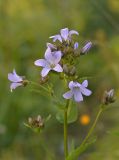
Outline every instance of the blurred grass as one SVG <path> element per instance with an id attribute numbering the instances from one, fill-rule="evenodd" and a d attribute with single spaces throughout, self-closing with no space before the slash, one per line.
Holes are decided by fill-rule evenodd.
<path id="1" fill-rule="evenodd" d="M 67 27 L 79 31 L 79 40 L 81 47 L 88 40 L 93 41 L 94 47 L 87 56 L 82 56 L 79 61 L 78 71 L 81 77 L 84 76 L 94 76 L 90 81 L 90 87 L 93 91 L 91 98 L 86 98 L 85 102 L 79 105 L 79 116 L 84 113 L 88 113 L 92 120 L 95 115 L 103 90 L 113 88 L 118 92 L 119 82 L 119 4 L 119 0 L 79 0 L 72 1 L 70 0 L 61 1 L 55 0 L 19 0 L 21 1 L 13 0 L 1 0 L 0 3 L 0 78 L 1 80 L 0 87 L 0 160 L 35 160 L 39 159 L 48 160 L 61 159 L 63 155 L 63 143 L 62 126 L 55 120 L 55 116 L 57 109 L 50 101 L 48 98 L 32 92 L 30 87 L 23 88 L 19 88 L 12 93 L 9 90 L 9 83 L 7 79 L 7 75 L 14 67 L 20 75 L 26 75 L 26 77 L 35 81 L 39 81 L 39 69 L 36 68 L 33 63 L 35 59 L 42 57 L 46 48 L 46 42 L 50 41 L 48 37 L 59 32 L 60 29 Z M 90 160 L 96 159 L 107 160 L 117 160 L 119 157 L 119 152 L 118 137 L 113 135 L 107 134 L 107 130 L 119 130 L 118 126 L 119 118 L 119 101 L 117 100 L 116 107 L 104 113 L 100 121 L 97 126 L 95 134 L 99 137 L 96 145 L 80 158 Z M 46 129 L 42 135 L 38 135 L 33 133 L 23 126 L 23 122 L 26 121 L 27 117 L 39 114 L 46 116 L 50 113 L 52 114 L 52 118 L 47 125 Z M 89 127 L 90 126 L 83 126 L 78 122 L 69 126 L 69 137 L 72 138 L 79 143 L 86 133 Z M 52 78 L 58 95 L 61 96 L 62 91 L 61 87 L 58 87 L 57 83 L 59 84 L 58 79 Z M 117 93 L 117 99 L 119 95 Z"/>

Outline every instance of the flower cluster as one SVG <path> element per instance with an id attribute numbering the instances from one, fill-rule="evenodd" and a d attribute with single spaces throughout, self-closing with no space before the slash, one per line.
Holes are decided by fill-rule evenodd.
<path id="1" fill-rule="evenodd" d="M 42 67 L 41 75 L 42 79 L 45 79 L 49 73 L 50 72 L 54 72 L 61 73 L 61 71 L 66 78 L 67 76 L 67 81 L 69 81 L 69 89 L 71 90 L 62 95 L 66 99 L 75 98 L 73 99 L 77 102 L 83 101 L 83 97 L 82 95 L 88 96 L 91 95 L 91 91 L 86 88 L 88 86 L 88 82 L 86 79 L 81 85 L 80 83 L 76 81 L 75 76 L 76 78 L 76 69 L 75 64 L 77 57 L 78 56 L 82 55 L 88 52 L 92 45 L 91 41 L 90 43 L 89 41 L 85 46 L 80 49 L 79 48 L 79 43 L 75 41 L 74 42 L 73 35 L 79 35 L 78 31 L 72 30 L 67 29 L 69 28 L 65 28 L 60 30 L 60 34 L 57 34 L 48 38 L 53 39 L 53 44 L 51 43 L 47 43 L 46 45 L 47 47 L 44 55 L 44 59 L 39 59 L 34 62 L 35 65 L 38 66 Z M 23 80 L 23 77 L 17 75 L 15 70 L 14 69 L 13 73 L 9 73 L 8 76 L 8 78 L 12 83 L 10 87 L 11 89 L 11 91 L 17 87 L 20 86 L 25 85 L 25 80 Z M 71 81 L 68 80 L 70 79 Z"/>

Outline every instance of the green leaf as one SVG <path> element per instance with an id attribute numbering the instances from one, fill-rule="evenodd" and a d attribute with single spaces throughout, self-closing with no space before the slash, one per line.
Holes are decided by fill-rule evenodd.
<path id="1" fill-rule="evenodd" d="M 73 150 L 69 155 L 66 160 L 77 160 L 82 153 L 90 146 L 96 142 L 96 138 L 94 139 L 93 139 L 86 143 L 82 146 L 80 146 Z"/>
<path id="2" fill-rule="evenodd" d="M 67 113 L 68 124 L 72 123 L 76 121 L 78 116 L 78 108 L 75 106 L 71 104 L 70 103 Z M 64 121 L 64 110 L 59 110 L 57 114 L 56 115 L 56 119 L 61 123 L 65 122 Z"/>

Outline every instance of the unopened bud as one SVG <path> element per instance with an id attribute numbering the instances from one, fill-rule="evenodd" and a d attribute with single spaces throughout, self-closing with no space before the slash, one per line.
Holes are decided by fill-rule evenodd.
<path id="1" fill-rule="evenodd" d="M 70 73 L 71 76 L 74 76 L 76 72 L 76 70 L 75 66 L 72 66 L 69 73 Z"/>
<path id="2" fill-rule="evenodd" d="M 23 80 L 23 82 L 22 82 L 24 87 L 30 82 L 27 80 Z"/>
<path id="3" fill-rule="evenodd" d="M 102 102 L 103 104 L 107 105 L 111 103 L 114 103 L 115 102 L 114 89 L 109 90 L 111 91 L 105 91 Z"/>
<path id="4" fill-rule="evenodd" d="M 69 69 L 67 65 L 65 64 L 64 63 L 63 68 L 64 73 L 68 74 L 69 73 Z"/>
<path id="5" fill-rule="evenodd" d="M 92 46 L 92 42 L 88 42 L 81 50 L 81 55 L 85 55 L 90 49 Z"/>

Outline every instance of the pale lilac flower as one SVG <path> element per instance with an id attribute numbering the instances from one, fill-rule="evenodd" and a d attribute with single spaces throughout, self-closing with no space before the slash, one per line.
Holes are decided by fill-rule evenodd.
<path id="1" fill-rule="evenodd" d="M 78 42 L 75 42 L 74 47 L 75 50 L 78 48 L 79 44 Z"/>
<path id="2" fill-rule="evenodd" d="M 49 71 L 53 70 L 54 71 L 59 72 L 63 72 L 63 70 L 59 63 L 61 59 L 61 55 L 62 55 L 61 51 L 57 51 L 51 52 L 51 49 L 48 47 L 45 53 L 45 59 L 40 59 L 35 61 L 34 63 L 36 66 L 40 66 L 44 68 L 42 69 L 41 73 L 41 76 L 44 77 L 49 73 Z"/>
<path id="3" fill-rule="evenodd" d="M 68 41 L 66 40 L 70 41 L 71 40 L 71 36 L 74 34 L 79 35 L 79 33 L 78 32 L 74 30 L 70 30 L 70 32 L 68 28 L 65 28 L 60 30 L 60 34 L 55 35 L 50 37 L 51 38 L 53 38 L 53 42 L 56 42 L 54 41 L 59 40 L 62 44 L 62 41 Z"/>
<path id="4" fill-rule="evenodd" d="M 79 82 L 70 81 L 69 85 L 70 91 L 69 91 L 64 94 L 63 95 L 64 98 L 67 99 L 71 99 L 73 97 L 76 102 L 84 101 L 83 100 L 83 96 L 81 95 L 90 96 L 92 94 L 92 90 L 91 92 L 88 88 L 87 90 L 88 82 L 87 80 L 84 80 L 82 84 L 78 83 Z"/>
<path id="5" fill-rule="evenodd" d="M 12 82 L 10 86 L 11 91 L 12 93 L 12 90 L 17 88 L 18 86 L 22 86 L 23 84 L 23 78 L 21 76 L 17 75 L 16 71 L 15 70 L 14 68 L 13 73 L 8 73 L 8 79 Z"/>
<path id="6" fill-rule="evenodd" d="M 86 43 L 86 44 L 81 50 L 82 53 L 87 53 L 90 49 L 92 46 L 92 42 L 90 42 Z"/>

